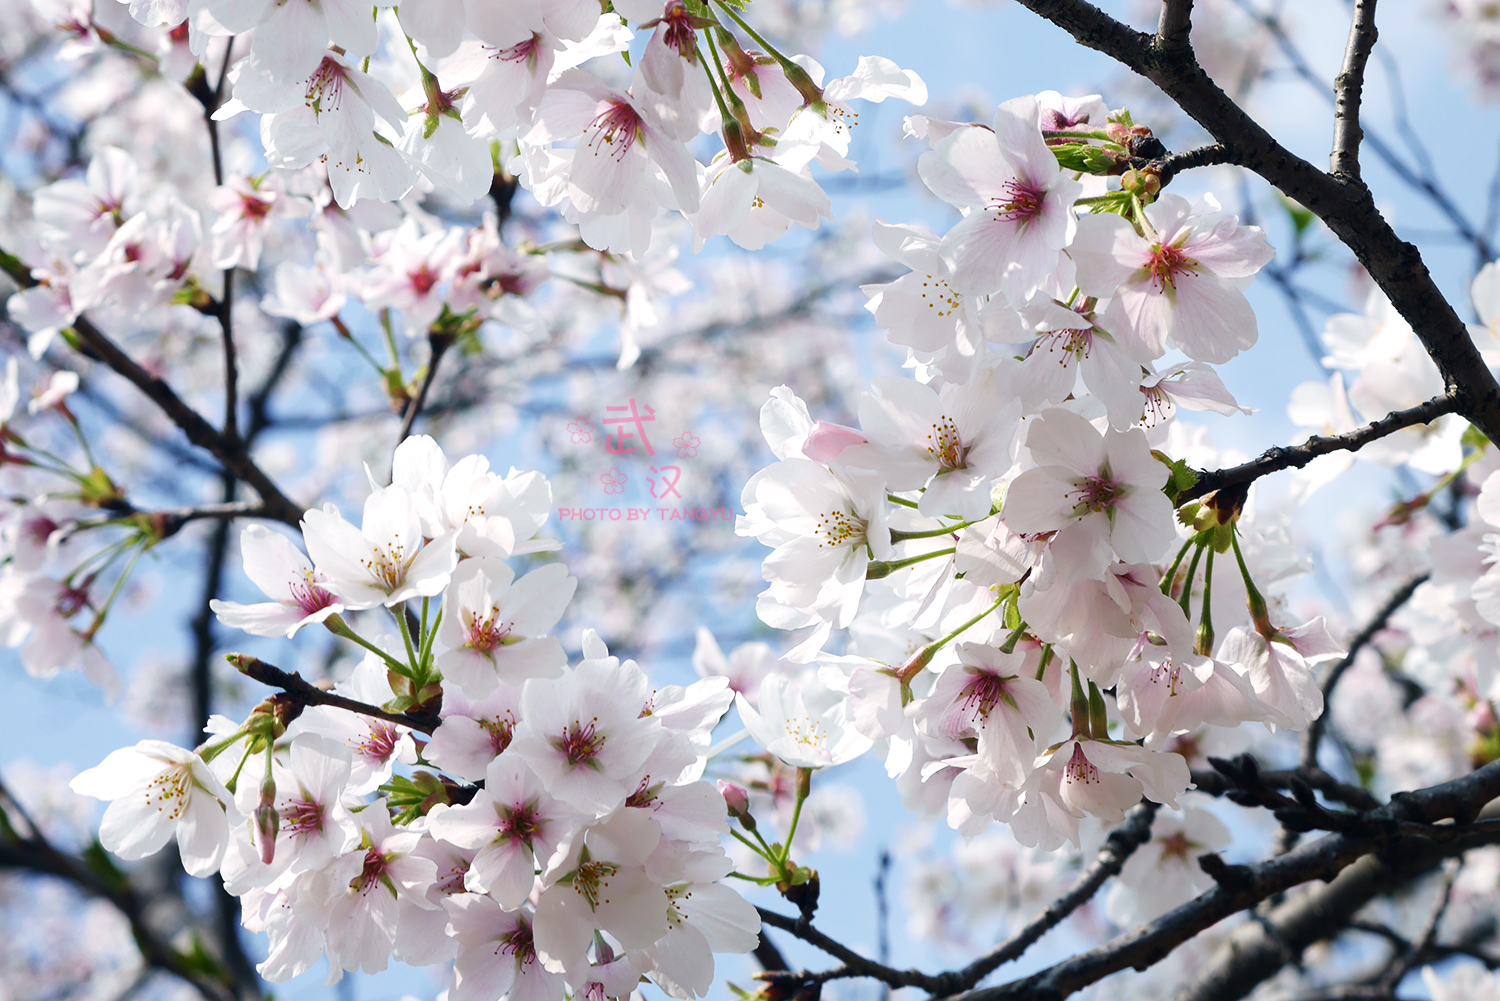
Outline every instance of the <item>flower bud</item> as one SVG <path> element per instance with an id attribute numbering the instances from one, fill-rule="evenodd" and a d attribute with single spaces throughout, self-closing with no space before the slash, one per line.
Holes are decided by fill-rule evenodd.
<path id="1" fill-rule="evenodd" d="M 754 830 L 755 822 L 749 812 L 749 805 L 748 792 L 743 786 L 722 780 L 718 780 L 717 786 L 726 803 L 729 814 L 737 819 L 745 828 Z"/>
<path id="2" fill-rule="evenodd" d="M 268 774 L 263 780 L 260 786 L 260 796 L 254 815 L 254 823 L 261 860 L 268 865 L 274 860 L 276 838 L 279 830 L 279 815 L 274 805 L 276 789 L 274 778 Z"/>
<path id="3" fill-rule="evenodd" d="M 809 432 L 802 445 L 801 449 L 804 456 L 817 462 L 827 462 L 836 459 L 844 449 L 851 445 L 866 443 L 868 439 L 858 430 L 845 426 L 822 421 L 817 421 Z"/>

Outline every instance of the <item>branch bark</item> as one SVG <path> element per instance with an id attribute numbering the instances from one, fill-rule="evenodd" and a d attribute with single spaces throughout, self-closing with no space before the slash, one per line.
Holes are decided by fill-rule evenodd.
<path id="1" fill-rule="evenodd" d="M 1337 885 L 1302 896 L 1281 907 L 1320 906 L 1323 913 L 1287 925 L 1291 932 L 1304 927 L 1309 935 L 1325 936 L 1337 929 L 1328 917 L 1347 905 L 1347 916 L 1376 894 L 1471 848 L 1500 841 L 1500 832 L 1487 824 L 1470 831 L 1459 825 L 1451 841 L 1401 837 L 1395 832 L 1402 822 L 1433 824 L 1449 819 L 1465 826 L 1477 816 L 1481 808 L 1500 794 L 1500 763 L 1493 763 L 1457 780 L 1415 792 L 1398 794 L 1391 802 L 1365 815 L 1371 820 L 1361 833 L 1330 834 L 1287 853 L 1253 865 L 1217 867 L 1215 888 L 1140 928 L 1022 980 L 955 996 L 963 1001 L 1005 1001 L 1059 999 L 1125 968 L 1144 970 L 1205 929 L 1280 892 L 1317 878 Z M 1233 972 L 1215 981 L 1250 990 L 1258 970 L 1280 968 L 1283 937 L 1260 939 L 1252 963 L 1244 949 L 1224 950 Z M 1235 935 L 1266 934 L 1253 922 Z M 1340 873 L 1358 863 L 1358 868 L 1340 883 Z M 1219 995 L 1205 994 L 1201 997 L 1218 1001 Z M 1326 906 L 1308 903 L 1326 899 Z"/>
<path id="2" fill-rule="evenodd" d="M 1333 146 L 1330 161 L 1332 175 L 1356 182 L 1360 181 L 1359 147 L 1363 137 L 1360 121 L 1362 94 L 1366 66 L 1378 35 L 1374 22 L 1376 0 L 1356 0 L 1350 31 L 1341 71 L 1335 80 L 1335 114 Z"/>
<path id="3" fill-rule="evenodd" d="M 1409 427 L 1430 422 L 1446 414 L 1458 411 L 1460 406 L 1459 398 L 1452 394 L 1445 394 L 1404 410 L 1395 411 L 1372 423 L 1343 434 L 1331 436 L 1313 436 L 1298 445 L 1274 446 L 1255 459 L 1237 466 L 1218 470 L 1201 472 L 1197 481 L 1179 496 L 1178 503 L 1182 504 L 1224 487 L 1251 482 L 1272 472 L 1305 466 L 1317 457 L 1337 451 L 1356 451 L 1374 441 Z"/>

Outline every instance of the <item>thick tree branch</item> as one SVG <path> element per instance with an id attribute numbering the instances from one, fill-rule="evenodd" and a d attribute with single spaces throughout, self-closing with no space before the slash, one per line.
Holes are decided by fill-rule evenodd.
<path id="1" fill-rule="evenodd" d="M 1460 404 L 1456 395 L 1446 394 L 1404 410 L 1395 411 L 1372 423 L 1343 434 L 1331 436 L 1312 436 L 1300 444 L 1289 446 L 1274 446 L 1255 459 L 1237 466 L 1218 470 L 1201 472 L 1196 483 L 1179 495 L 1178 504 L 1185 503 L 1227 486 L 1248 483 L 1277 471 L 1305 466 L 1317 457 L 1337 451 L 1356 451 L 1374 441 L 1409 427 L 1431 422 L 1444 415 L 1458 411 Z"/>
<path id="2" fill-rule="evenodd" d="M 1317 878 L 1339 885 L 1347 917 L 1374 895 L 1469 849 L 1500 840 L 1500 832 L 1486 825 L 1471 832 L 1463 826 L 1500 793 L 1500 763 L 1493 763 L 1457 780 L 1415 792 L 1399 794 L 1389 803 L 1366 814 L 1370 822 L 1361 834 L 1330 834 L 1283 855 L 1248 866 L 1221 866 L 1215 871 L 1219 884 L 1208 892 L 1132 932 L 1019 981 L 958 995 L 965 1001 L 1060 999 L 1123 968 L 1145 969 L 1159 961 L 1179 945 L 1223 919 L 1300 884 Z M 1449 842 L 1403 838 L 1396 833 L 1396 821 L 1431 824 L 1453 819 L 1460 825 Z M 1262 935 L 1266 943 L 1260 959 L 1273 972 L 1284 962 L 1282 942 L 1293 940 L 1281 933 L 1272 941 L 1258 924 L 1249 923 L 1235 934 Z M 1309 917 L 1295 927 L 1307 929 L 1309 943 L 1337 929 L 1327 913 Z M 1284 904 L 1283 908 L 1303 906 L 1328 897 L 1333 885 Z M 1248 991 L 1257 981 L 1246 971 L 1227 981 Z M 1340 877 L 1341 871 L 1359 865 L 1350 876 Z M 1227 955 L 1238 957 L 1243 949 L 1226 950 Z M 1358 890 L 1343 890 L 1356 882 Z"/>
<path id="3" fill-rule="evenodd" d="M 1333 148 L 1330 159 L 1332 174 L 1355 182 L 1360 180 L 1359 148 L 1363 135 L 1360 123 L 1360 111 L 1366 66 L 1377 37 L 1377 30 L 1374 23 L 1376 0 L 1355 0 L 1353 16 L 1342 67 L 1334 83 L 1335 103 Z"/>
<path id="4" fill-rule="evenodd" d="M 260 996 L 258 983 L 237 983 L 227 968 L 211 969 L 201 958 L 185 956 L 170 945 L 148 920 L 149 900 L 139 896 L 126 875 L 115 869 L 100 849 L 97 864 L 60 851 L 27 819 L 14 797 L 0 785 L 0 817 L 5 823 L 0 829 L 0 868 L 50 875 L 61 878 L 85 894 L 107 900 L 126 918 L 145 965 L 168 972 L 193 985 L 209 1001 L 239 1001 Z M 20 817 L 28 830 L 19 831 L 9 815 Z"/>
<path id="5" fill-rule="evenodd" d="M 1422 574 L 1410 580 L 1395 592 L 1351 641 L 1344 657 L 1334 665 L 1323 682 L 1324 712 L 1312 721 L 1302 737 L 1300 758 L 1302 766 L 1307 769 L 1316 769 L 1318 748 L 1326 728 L 1328 717 L 1328 704 L 1335 688 L 1344 673 L 1351 667 L 1360 651 L 1386 626 L 1391 616 L 1411 599 L 1416 589 L 1429 579 L 1430 574 Z"/>
<path id="6" fill-rule="evenodd" d="M 265 472 L 258 467 L 237 437 L 228 437 L 216 429 L 199 413 L 183 401 L 167 383 L 141 366 L 85 316 L 75 318 L 72 328 L 78 339 L 92 355 L 134 385 L 155 404 L 186 436 L 191 443 L 208 451 L 234 476 L 254 488 L 266 506 L 269 517 L 295 527 L 299 526 L 303 509 L 286 497 Z M 37 285 L 29 269 L 12 256 L 0 250 L 0 268 L 25 289 Z"/>
<path id="7" fill-rule="evenodd" d="M 1350 249 L 1402 317 L 1407 320 L 1438 367 L 1450 392 L 1459 399 L 1458 410 L 1493 441 L 1500 441 L 1500 389 L 1474 345 L 1461 318 L 1438 289 L 1416 247 L 1400 239 L 1382 215 L 1369 189 L 1323 172 L 1285 148 L 1219 88 L 1187 50 L 1177 54 L 1158 51 L 1152 35 L 1137 32 L 1082 0 L 1019 0 L 1025 6 L 1069 32 L 1079 43 L 1107 54 L 1158 86 L 1232 154 L 1230 161 L 1251 170 L 1314 213 Z"/>
<path id="8" fill-rule="evenodd" d="M 1191 14 L 1194 0 L 1162 0 L 1155 42 L 1157 48 L 1164 52 L 1177 52 L 1187 50 L 1190 46 Z"/>

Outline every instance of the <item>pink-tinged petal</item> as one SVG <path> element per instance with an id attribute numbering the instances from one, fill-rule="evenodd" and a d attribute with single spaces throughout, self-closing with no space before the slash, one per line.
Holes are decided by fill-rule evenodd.
<path id="1" fill-rule="evenodd" d="M 1175 307 L 1170 314 L 1170 334 L 1179 347 L 1194 360 L 1221 365 L 1255 344 L 1258 337 L 1258 326 L 1254 312 L 1243 293 L 1237 286 L 1205 272 L 1196 276 L 1184 275 L 1177 278 Z"/>
<path id="2" fill-rule="evenodd" d="M 1086 215 L 1078 221 L 1076 234 L 1067 251 L 1077 267 L 1077 281 L 1083 294 L 1100 298 L 1113 296 L 1117 288 L 1149 260 L 1149 246 L 1126 220 L 1114 214 Z"/>
<path id="3" fill-rule="evenodd" d="M 1058 465 L 1081 475 L 1097 475 L 1108 455 L 1104 439 L 1088 420 L 1072 412 L 1058 408 L 1045 410 L 1040 418 L 1032 421 L 1028 429 L 1026 443 L 1037 465 Z"/>
<path id="4" fill-rule="evenodd" d="M 1064 495 L 1073 487 L 1071 471 L 1059 466 L 1045 466 L 1027 470 L 1014 480 L 1007 490 L 1001 516 L 1010 531 L 1023 535 L 1034 535 L 1056 530 L 1071 519 L 1071 506 Z"/>
<path id="5" fill-rule="evenodd" d="M 1267 243 L 1263 230 L 1253 226 L 1237 226 L 1235 218 L 1231 217 L 1219 221 L 1208 233 L 1190 237 L 1183 248 L 1187 254 L 1218 276 L 1228 278 L 1246 278 L 1255 274 L 1275 256 L 1275 250 Z"/>
<path id="6" fill-rule="evenodd" d="M 924 183 L 939 198 L 958 208 L 977 209 L 993 197 L 1002 193 L 1004 181 L 1014 177 L 1014 170 L 1002 154 L 994 132 L 988 129 L 974 126 L 957 130 L 936 144 L 933 149 L 919 157 L 918 170 Z"/>

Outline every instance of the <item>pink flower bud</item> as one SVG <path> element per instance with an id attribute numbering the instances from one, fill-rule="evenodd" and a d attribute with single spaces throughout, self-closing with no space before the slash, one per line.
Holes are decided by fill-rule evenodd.
<path id="1" fill-rule="evenodd" d="M 279 815 L 274 805 L 276 788 L 274 780 L 268 775 L 261 784 L 259 801 L 254 812 L 254 823 L 261 859 L 268 866 L 274 859 L 276 838 L 279 830 Z"/>
<path id="2" fill-rule="evenodd" d="M 846 426 L 819 421 L 811 428 L 802 445 L 803 456 L 816 461 L 825 462 L 836 459 L 841 452 L 850 445 L 866 443 L 868 439 L 858 430 Z"/>
<path id="3" fill-rule="evenodd" d="M 749 816 L 749 806 L 748 791 L 740 785 L 722 780 L 718 780 L 717 784 L 720 791 L 725 800 L 729 813 L 748 825 L 754 822 L 747 823 Z"/>

